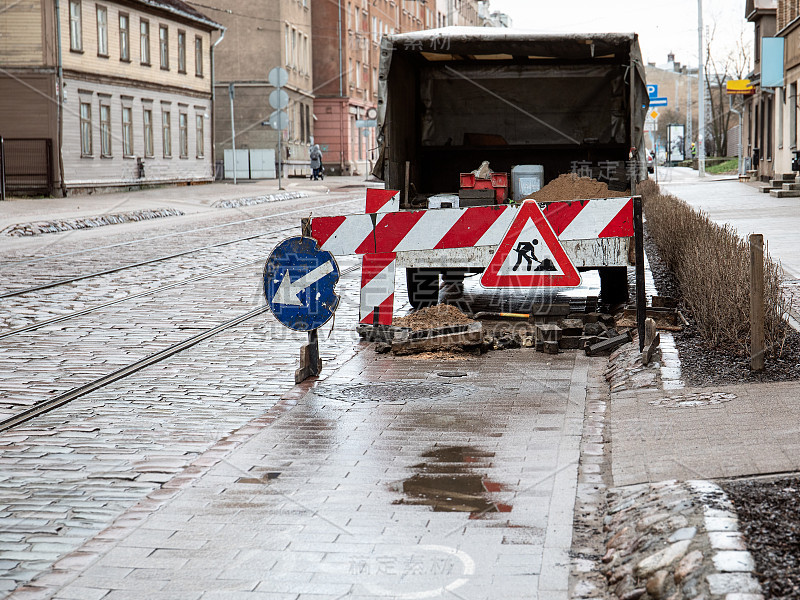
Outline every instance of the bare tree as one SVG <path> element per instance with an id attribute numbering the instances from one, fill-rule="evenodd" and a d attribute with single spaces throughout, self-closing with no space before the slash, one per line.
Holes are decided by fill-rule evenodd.
<path id="1" fill-rule="evenodd" d="M 710 31 L 706 45 L 705 74 L 708 101 L 710 108 L 710 119 L 706 130 L 712 144 L 706 144 L 707 152 L 714 156 L 723 156 L 727 155 L 728 134 L 734 114 L 730 109 L 730 102 L 726 90 L 726 81 L 733 79 L 742 79 L 750 69 L 750 43 L 745 41 L 746 33 L 743 29 L 734 48 L 721 56 L 713 50 L 716 27 L 716 22 Z M 737 103 L 741 105 L 741 100 L 737 98 Z"/>

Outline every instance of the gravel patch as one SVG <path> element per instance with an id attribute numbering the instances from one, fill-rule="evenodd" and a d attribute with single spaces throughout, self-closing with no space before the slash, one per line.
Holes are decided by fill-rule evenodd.
<path id="1" fill-rule="evenodd" d="M 681 311 L 689 323 L 681 332 L 674 333 L 675 344 L 679 352 L 682 378 L 689 386 L 717 385 L 721 384 L 787 381 L 800 379 L 800 333 L 790 329 L 783 346 L 780 358 L 767 357 L 765 371 L 759 374 L 751 373 L 749 355 L 746 348 L 715 345 L 701 336 L 691 311 L 681 300 L 682 295 L 678 284 L 669 269 L 659 255 L 657 247 L 648 233 L 645 225 L 645 249 L 654 281 L 660 295 L 673 297 L 679 300 Z"/>
<path id="2" fill-rule="evenodd" d="M 250 206 L 293 199 L 308 197 L 310 195 L 305 192 L 287 192 L 282 193 L 258 196 L 254 197 L 238 198 L 217 201 L 212 204 L 212 207 L 219 208 L 235 208 L 245 206 Z"/>
<path id="3" fill-rule="evenodd" d="M 129 212 L 71 219 L 31 222 L 13 225 L 3 230 L 1 234 L 17 237 L 32 236 L 49 233 L 56 233 L 74 230 L 86 229 L 109 225 L 141 221 L 172 216 L 181 216 L 186 214 L 179 210 L 171 208 L 139 210 Z"/>
<path id="4" fill-rule="evenodd" d="M 734 481 L 721 483 L 736 508 L 747 545 L 755 561 L 755 571 L 767 598 L 786 599 L 800 599 L 800 509 L 797 504 L 797 498 L 800 491 L 800 477 L 794 476 L 771 480 Z"/>

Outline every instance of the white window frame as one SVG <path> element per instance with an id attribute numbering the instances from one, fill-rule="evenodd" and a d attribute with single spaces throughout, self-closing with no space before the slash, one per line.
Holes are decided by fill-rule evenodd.
<path id="1" fill-rule="evenodd" d="M 80 119 L 81 147 L 81 157 L 91 157 L 93 154 L 92 141 L 92 119 L 91 98 L 80 99 L 79 103 Z M 87 108 L 87 114 L 84 114 L 84 108 Z"/>
<path id="2" fill-rule="evenodd" d="M 119 36 L 120 58 L 121 61 L 130 62 L 130 14 L 119 12 Z M 124 21 L 125 25 L 123 28 L 123 22 Z"/>
<path id="3" fill-rule="evenodd" d="M 149 66 L 151 64 L 150 43 L 150 22 L 145 19 L 140 19 L 140 64 Z"/>
<path id="4" fill-rule="evenodd" d="M 100 57 L 108 57 L 108 11 L 107 7 L 100 5 L 96 5 L 97 42 L 97 55 Z"/>
<path id="5" fill-rule="evenodd" d="M 83 52 L 82 41 L 82 4 L 81 0 L 70 0 L 69 5 L 70 33 L 70 51 Z"/>
<path id="6" fill-rule="evenodd" d="M 134 157 L 133 121 L 133 108 L 129 105 L 123 105 L 121 110 L 122 132 L 123 157 Z"/>

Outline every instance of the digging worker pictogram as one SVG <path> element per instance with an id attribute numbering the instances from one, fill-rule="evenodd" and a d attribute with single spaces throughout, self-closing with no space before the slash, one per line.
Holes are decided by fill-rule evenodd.
<path id="1" fill-rule="evenodd" d="M 531 242 L 519 241 L 514 250 L 518 256 L 517 261 L 511 271 L 517 271 L 521 264 L 523 259 L 527 262 L 527 271 L 532 271 L 532 266 L 534 261 L 540 264 L 533 270 L 538 271 L 555 271 L 556 269 L 551 260 L 547 259 L 540 261 L 535 254 L 535 246 L 539 243 L 538 239 L 533 239 Z"/>

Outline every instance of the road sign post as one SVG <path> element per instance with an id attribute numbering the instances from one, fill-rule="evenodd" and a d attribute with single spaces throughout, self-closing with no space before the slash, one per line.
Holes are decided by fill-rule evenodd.
<path id="1" fill-rule="evenodd" d="M 282 131 L 287 128 L 288 120 L 286 114 L 282 109 L 288 105 L 289 100 L 288 95 L 285 91 L 281 89 L 288 81 L 288 72 L 281 67 L 275 67 L 269 72 L 268 81 L 272 86 L 276 88 L 270 95 L 269 100 L 271 107 L 277 109 L 270 115 L 270 126 L 278 131 L 277 164 L 277 174 L 279 190 L 283 190 L 282 183 Z"/>
<path id="2" fill-rule="evenodd" d="M 335 292 L 335 286 L 339 279 L 340 272 L 334 257 L 330 252 L 320 250 L 315 239 L 305 235 L 310 226 L 304 223 L 304 236 L 284 239 L 271 253 L 265 265 L 264 274 L 265 295 L 270 309 L 277 320 L 290 329 L 308 332 L 308 343 L 301 348 L 300 368 L 295 373 L 296 384 L 320 373 L 321 361 L 319 357 L 318 338 L 316 330 L 332 318 L 339 303 L 339 297 Z"/>
<path id="3" fill-rule="evenodd" d="M 233 171 L 235 186 L 237 183 L 237 172 L 236 155 L 235 132 L 235 124 L 234 101 L 235 92 L 234 89 L 234 83 L 230 83 L 229 86 L 230 110 L 231 116 L 232 142 Z"/>

